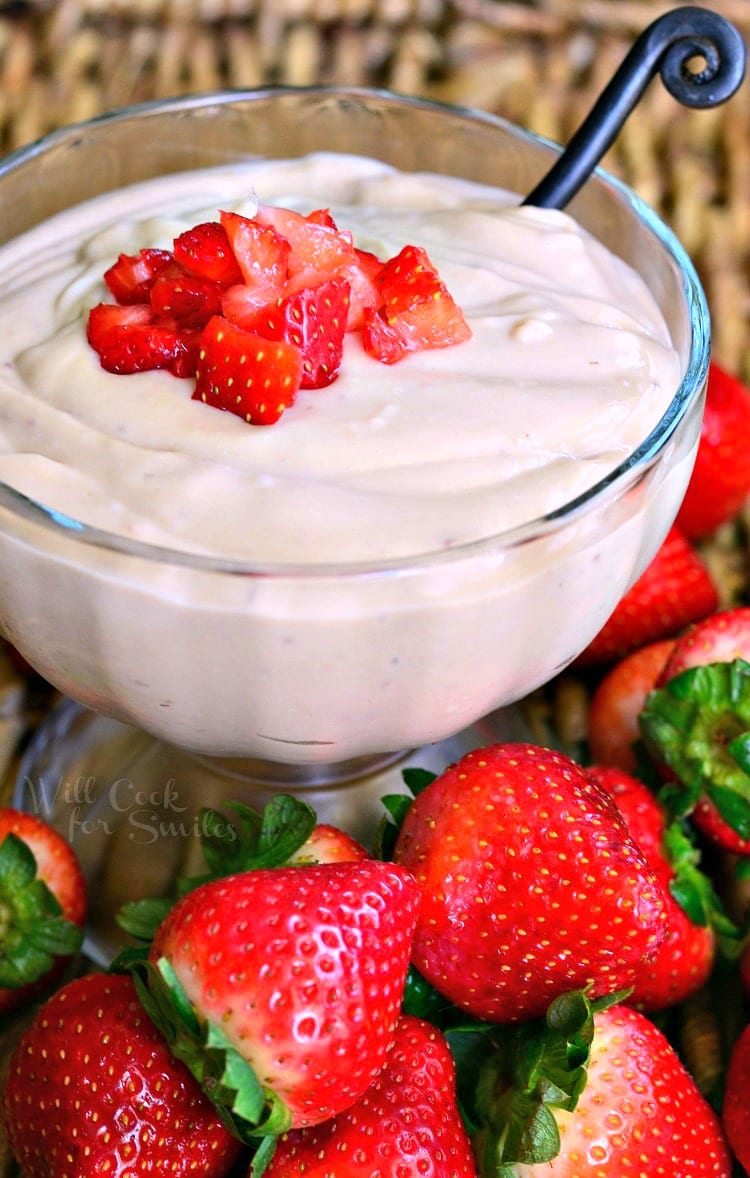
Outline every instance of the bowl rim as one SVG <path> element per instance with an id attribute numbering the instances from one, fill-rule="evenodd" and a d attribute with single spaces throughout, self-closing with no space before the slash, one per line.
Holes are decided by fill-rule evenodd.
<path id="1" fill-rule="evenodd" d="M 634 451 L 590 488 L 545 514 L 508 529 L 442 549 L 433 549 L 402 557 L 311 563 L 243 560 L 213 556 L 136 540 L 89 525 L 26 495 L 0 480 L 0 507 L 63 538 L 73 539 L 92 547 L 162 565 L 246 577 L 322 578 L 404 574 L 519 547 L 554 531 L 588 511 L 620 483 L 627 484 L 649 471 L 707 380 L 711 338 L 709 309 L 701 281 L 687 252 L 664 219 L 629 186 L 599 166 L 591 176 L 630 209 L 677 267 L 691 327 L 689 355 L 684 375 L 664 415 Z M 177 111 L 187 111 L 283 96 L 328 96 L 361 101 L 376 99 L 465 119 L 507 132 L 519 140 L 560 153 L 560 145 L 499 115 L 476 108 L 374 87 L 317 84 L 311 85 L 270 84 L 251 88 L 226 88 L 146 101 L 115 108 L 93 117 L 57 128 L 0 158 L 0 183 L 6 174 L 81 133 L 118 122 Z"/>

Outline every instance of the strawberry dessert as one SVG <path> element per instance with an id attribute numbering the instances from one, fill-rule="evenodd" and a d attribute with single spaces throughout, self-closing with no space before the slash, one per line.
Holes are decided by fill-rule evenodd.
<path id="1" fill-rule="evenodd" d="M 524 207 L 506 191 L 445 175 L 407 173 L 365 157 L 319 153 L 292 160 L 257 160 L 145 181 L 70 208 L 0 249 L 0 482 L 43 507 L 53 523 L 42 536 L 16 516 L 0 536 L 0 561 L 14 570 L 3 599 L 3 632 L 41 674 L 70 696 L 189 750 L 287 763 L 335 762 L 439 741 L 532 690 L 581 651 L 663 539 L 687 484 L 697 437 L 696 413 L 645 463 L 638 449 L 666 418 L 689 363 L 696 391 L 695 352 L 673 264 L 658 303 L 644 278 L 565 212 Z M 508 539 L 509 531 L 533 526 L 533 543 Z"/>

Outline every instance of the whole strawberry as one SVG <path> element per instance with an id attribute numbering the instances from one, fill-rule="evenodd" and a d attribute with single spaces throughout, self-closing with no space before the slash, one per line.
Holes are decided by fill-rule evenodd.
<path id="1" fill-rule="evenodd" d="M 0 808 L 0 1013 L 6 1012 L 28 1000 L 58 973 L 63 964 L 80 949 L 86 910 L 86 884 L 76 855 L 69 843 L 40 817 L 11 808 Z"/>
<path id="2" fill-rule="evenodd" d="M 139 986 L 147 1008 L 164 1030 L 175 1053 L 185 1061 L 241 1135 L 252 1141 L 258 1131 L 270 1137 L 289 1128 L 315 1124 L 344 1110 L 362 1095 L 382 1067 L 400 1011 L 420 893 L 414 877 L 403 868 L 373 860 L 345 862 L 253 870 L 201 885 L 178 902 L 158 929 Z"/>
<path id="3" fill-rule="evenodd" d="M 361 1098 L 346 1111 L 320 1125 L 286 1133 L 279 1139 L 273 1159 L 265 1172 L 265 1178 L 392 1178 L 476 1178 L 476 1169 L 469 1139 L 457 1108 L 454 1065 L 450 1050 L 441 1032 L 424 1020 L 405 1015 L 400 1018 L 382 1070 Z"/>
<path id="4" fill-rule="evenodd" d="M 130 977 L 92 974 L 63 986 L 39 1011 L 12 1056 L 2 1098 L 2 1120 L 8 1141 L 25 1178 L 85 1178 L 164 1173 L 180 1178 L 199 1173 L 205 1178 L 224 1178 L 241 1147 L 220 1122 L 213 1107 L 183 1065 L 172 1057 L 163 1039 L 143 1011 Z"/>
<path id="5" fill-rule="evenodd" d="M 572 760 L 556 752 L 531 745 L 508 743 L 473 751 L 420 792 L 406 814 L 394 848 L 394 860 L 415 873 L 423 892 L 412 957 L 418 970 L 456 1005 L 484 1019 L 500 1022 L 528 1019 L 543 1013 L 556 995 L 591 984 L 594 995 L 630 986 L 647 958 L 653 956 L 666 933 L 666 903 L 663 892 L 614 803 Z"/>
<path id="6" fill-rule="evenodd" d="M 648 695 L 638 722 L 647 749 L 668 783 L 660 793 L 673 817 L 690 817 L 709 840 L 732 852 L 750 855 L 750 607 L 739 607 L 718 612 L 692 627 L 678 639 L 659 677 L 656 689 Z"/>
<path id="7" fill-rule="evenodd" d="M 674 646 L 675 639 L 663 639 L 639 648 L 615 663 L 598 682 L 591 696 L 587 721 L 589 752 L 592 761 L 634 772 L 638 766 L 635 745 L 639 738 L 638 718 L 648 694 L 654 689 Z"/>
<path id="8" fill-rule="evenodd" d="M 718 1118 L 662 1033 L 641 1013 L 618 1003 L 593 1014 L 593 1036 L 587 1054 L 585 1028 L 569 1040 L 567 1056 L 550 1054 L 552 1089 L 548 1088 L 531 1133 L 520 1136 L 513 1115 L 524 1121 L 524 1095 L 514 1100 L 512 1065 L 500 1050 L 483 1065 L 485 1085 L 493 1065 L 497 1074 L 489 1095 L 481 1098 L 482 1113 L 489 1126 L 477 1137 L 482 1173 L 496 1173 L 521 1178 L 650 1178 L 730 1178 L 733 1166 Z M 545 1059 L 538 1032 L 536 1046 L 537 1071 L 544 1069 Z M 516 1050 L 513 1057 L 522 1069 L 525 1063 Z M 489 1162 L 502 1162 L 503 1168 L 491 1169 Z M 554 1026 L 563 1021 L 555 1010 Z M 543 1137 L 540 1130 L 544 1121 L 547 1131 Z"/>
<path id="9" fill-rule="evenodd" d="M 737 514 L 750 493 L 750 390 L 735 376 L 713 361 L 709 370 L 706 401 L 696 462 L 686 494 L 677 517 L 677 523 L 687 536 L 694 538 L 706 536 Z"/>
<path id="10" fill-rule="evenodd" d="M 724 1129 L 732 1149 L 745 1171 L 750 1172 L 750 1101 L 748 1101 L 748 1088 L 750 1084 L 750 1026 L 747 1026 L 733 1046 L 727 1071 L 724 1096 L 721 1113 Z"/>
<path id="11" fill-rule="evenodd" d="M 647 1012 L 672 1007 L 697 991 L 709 978 L 715 958 L 716 939 L 711 920 L 718 902 L 709 881 L 697 865 L 698 855 L 689 839 L 679 827 L 668 827 L 665 810 L 644 782 L 615 767 L 593 766 L 588 769 L 590 776 L 612 797 L 626 820 L 628 827 L 661 884 L 666 898 L 668 924 L 667 935 L 651 960 L 646 963 L 636 979 L 627 1003 Z"/>

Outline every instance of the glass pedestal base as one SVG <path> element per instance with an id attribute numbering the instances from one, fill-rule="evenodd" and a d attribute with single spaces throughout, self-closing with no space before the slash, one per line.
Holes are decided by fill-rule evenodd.
<path id="1" fill-rule="evenodd" d="M 13 796 L 14 806 L 36 813 L 61 832 L 74 846 L 89 884 L 90 916 L 84 951 L 103 967 L 127 943 L 114 918 L 125 901 L 169 892 L 175 878 L 196 873 L 204 867 L 199 846 L 201 806 L 219 807 L 233 799 L 261 808 L 276 793 L 294 793 L 314 807 L 320 821 L 337 825 L 369 846 L 383 811 L 380 799 L 388 793 L 406 792 L 401 770 L 412 766 L 439 773 L 470 749 L 497 741 L 530 739 L 520 712 L 513 708 L 500 710 L 448 740 L 408 752 L 393 753 L 332 765 L 294 766 L 203 757 L 174 748 L 143 732 L 64 700 L 39 728 L 20 765 Z"/>

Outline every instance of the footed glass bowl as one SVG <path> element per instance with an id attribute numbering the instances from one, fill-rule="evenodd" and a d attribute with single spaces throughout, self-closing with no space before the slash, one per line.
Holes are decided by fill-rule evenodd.
<path id="1" fill-rule="evenodd" d="M 626 462 L 586 493 L 547 516 L 462 546 L 404 559 L 368 563 L 262 564 L 195 556 L 103 533 L 0 484 L 0 628 L 45 679 L 90 708 L 192 753 L 291 767 L 338 766 L 443 740 L 548 681 L 583 649 L 660 546 L 682 500 L 697 446 L 708 363 L 709 325 L 705 301 L 691 263 L 668 229 L 632 192 L 600 172 L 584 188 L 569 211 L 644 276 L 661 309 L 681 358 L 682 380 L 663 419 Z M 202 95 L 132 108 L 57 132 L 0 163 L 3 242 L 85 199 L 143 179 L 260 156 L 284 158 L 319 150 L 367 154 L 407 171 L 429 169 L 527 193 L 555 159 L 556 147 L 489 115 L 371 91 L 284 88 Z"/>

